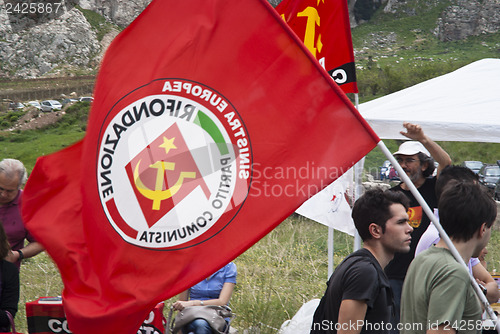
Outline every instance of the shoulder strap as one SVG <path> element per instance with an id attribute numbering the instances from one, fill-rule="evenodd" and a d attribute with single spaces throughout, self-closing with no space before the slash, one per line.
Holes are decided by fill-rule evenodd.
<path id="1" fill-rule="evenodd" d="M 2 297 L 3 278 L 4 262 L 5 261 L 7 260 L 1 260 L 0 263 L 0 301 Z"/>
<path id="2" fill-rule="evenodd" d="M 347 260 L 351 261 L 351 265 L 363 260 L 367 262 L 381 275 L 385 275 L 385 274 L 382 268 L 374 262 L 374 260 L 367 255 L 360 253 L 353 253 L 347 257 L 344 261 Z M 381 276 L 377 275 L 377 282 L 376 282 L 379 287 L 380 292 L 383 288 L 385 292 L 386 290 L 388 300 L 391 304 L 392 312 L 394 315 L 395 309 L 395 303 L 393 294 L 390 286 L 387 286 L 380 281 L 380 277 Z"/>
<path id="3" fill-rule="evenodd" d="M 5 311 L 6 314 L 9 320 L 11 328 L 12 333 L 16 333 L 15 324 L 12 314 L 8 311 Z"/>

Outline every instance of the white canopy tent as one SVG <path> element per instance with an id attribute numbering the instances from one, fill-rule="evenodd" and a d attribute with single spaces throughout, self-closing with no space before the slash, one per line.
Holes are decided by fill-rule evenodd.
<path id="1" fill-rule="evenodd" d="M 416 85 L 359 105 L 359 110 L 361 114 L 368 122 L 381 139 L 407 139 L 398 133 L 402 128 L 402 123 L 406 121 L 421 125 L 429 137 L 437 141 L 495 142 L 500 144 L 500 59 L 484 59 L 472 63 L 455 71 L 426 81 Z"/>

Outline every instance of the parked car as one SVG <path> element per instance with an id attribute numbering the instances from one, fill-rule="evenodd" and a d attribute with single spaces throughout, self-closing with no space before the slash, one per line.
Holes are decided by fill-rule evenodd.
<path id="1" fill-rule="evenodd" d="M 23 109 L 25 106 L 25 105 L 19 102 L 12 102 L 10 103 L 9 104 L 9 109 L 15 110 L 19 109 Z"/>
<path id="2" fill-rule="evenodd" d="M 464 161 L 461 165 L 470 169 L 476 173 L 477 175 L 478 173 L 483 165 L 484 164 L 480 161 Z"/>
<path id="3" fill-rule="evenodd" d="M 41 109 L 43 112 L 47 112 L 60 110 L 62 109 L 62 105 L 59 101 L 53 100 L 46 100 L 41 102 Z"/>
<path id="4" fill-rule="evenodd" d="M 380 177 L 380 180 L 383 180 L 388 178 L 389 171 L 389 167 L 391 164 L 389 160 L 385 160 L 381 167 L 379 167 L 380 171 L 379 173 Z"/>
<path id="5" fill-rule="evenodd" d="M 496 164 L 484 164 L 478 173 L 479 179 L 479 181 L 483 184 L 488 187 L 492 194 L 494 194 L 496 185 L 497 183 L 500 179 L 500 167 Z"/>
<path id="6" fill-rule="evenodd" d="M 500 178 L 498 182 L 497 180 L 496 186 L 495 184 L 494 195 L 493 193 L 494 197 L 494 198 L 496 201 L 500 201 Z"/>
<path id="7" fill-rule="evenodd" d="M 93 102 L 93 97 L 82 97 L 78 100 L 81 102 Z"/>
<path id="8" fill-rule="evenodd" d="M 434 162 L 434 167 L 435 167 L 433 172 L 432 175 L 433 176 L 437 176 L 437 172 L 439 165 L 440 164 L 435 161 Z"/>
<path id="9" fill-rule="evenodd" d="M 32 106 L 39 110 L 41 110 L 41 106 L 39 102 L 37 101 L 29 101 L 27 104 L 30 106 Z"/>
<path id="10" fill-rule="evenodd" d="M 72 103 L 80 101 L 77 99 L 70 98 L 66 98 L 61 101 L 61 102 L 63 106 L 64 106 L 69 103 Z"/>

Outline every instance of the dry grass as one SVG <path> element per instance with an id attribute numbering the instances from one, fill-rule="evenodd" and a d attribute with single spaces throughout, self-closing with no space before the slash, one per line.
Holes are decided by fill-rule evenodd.
<path id="1" fill-rule="evenodd" d="M 62 294 L 63 284 L 58 269 L 48 255 L 44 252 L 35 257 L 25 260 L 21 268 L 20 277 L 20 297 L 18 311 L 15 320 L 17 332 L 28 333 L 27 325 L 25 304 L 29 302 L 45 296 L 58 296 Z"/>

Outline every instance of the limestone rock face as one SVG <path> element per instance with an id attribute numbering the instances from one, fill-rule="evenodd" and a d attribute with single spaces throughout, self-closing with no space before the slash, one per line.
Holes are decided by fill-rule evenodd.
<path id="1" fill-rule="evenodd" d="M 500 29 L 500 0 L 452 0 L 451 5 L 447 6 L 438 19 L 436 23 L 435 35 L 442 41 L 450 41 L 463 40 L 470 36 L 476 36 L 481 34 L 498 32 Z M 416 15 L 417 10 L 431 9 L 442 4 L 442 0 L 388 0 L 383 9 L 384 13 L 389 13 L 401 15 Z M 360 2 L 366 0 L 356 0 Z"/>
<path id="2" fill-rule="evenodd" d="M 72 74 L 76 72 L 95 72 L 106 48 L 119 31 L 129 25 L 147 6 L 151 0 L 44 0 L 39 2 L 46 4 L 45 12 L 36 14 L 22 13 L 15 13 L 13 6 L 20 1 L 14 0 L 0 0 L 0 8 L 8 10 L 0 10 L 0 78 L 34 78 Z M 500 31 L 500 0 L 452 0 L 452 4 L 446 7 L 436 22 L 435 34 L 441 41 L 451 41 L 463 39 L 471 36 Z M 348 0 L 351 27 L 361 23 L 367 19 L 359 20 L 354 17 L 357 8 L 368 8 L 370 12 L 382 7 L 384 12 L 398 16 L 417 15 L 419 11 L 433 8 L 443 4 L 444 0 Z M 115 28 L 103 35 L 99 30 L 100 23 L 96 24 L 93 15 Z M 274 8 L 281 0 L 267 0 Z M 62 4 L 55 11 L 57 2 Z"/>
<path id="3" fill-rule="evenodd" d="M 80 68 L 87 68 L 95 65 L 94 57 L 99 53 L 100 45 L 95 32 L 81 12 L 74 7 L 53 19 L 35 21 L 20 17 L 17 24 L 4 11 L 0 11 L 0 65 L 0 77 L 17 77 L 30 78 L 39 77 L 57 68 L 63 68 L 69 66 Z"/>
<path id="4" fill-rule="evenodd" d="M 79 4 L 82 8 L 94 11 L 102 15 L 115 24 L 123 28 L 129 25 L 147 6 L 152 0 L 80 0 Z"/>
<path id="5" fill-rule="evenodd" d="M 0 7 L 8 10 L 0 10 L 0 77 L 19 78 L 32 78 L 63 75 L 77 71 L 91 72 L 96 69 L 105 50 L 118 31 L 114 29 L 104 37 L 98 38 L 96 29 L 92 27 L 80 9 L 89 10 L 103 17 L 110 23 L 122 28 L 130 24 L 152 0 L 57 0 L 63 5 L 58 5 L 52 0 L 43 0 L 47 5 L 35 14 L 20 13 L 14 6 L 17 1 L 7 0 L 0 0 Z"/>
<path id="6" fill-rule="evenodd" d="M 500 0 L 466 1 L 468 0 L 455 0 L 453 5 L 449 6 L 443 13 L 437 24 L 436 35 L 442 41 L 450 41 L 461 40 L 471 36 L 475 36 L 487 33 L 493 33 L 500 30 Z"/>

